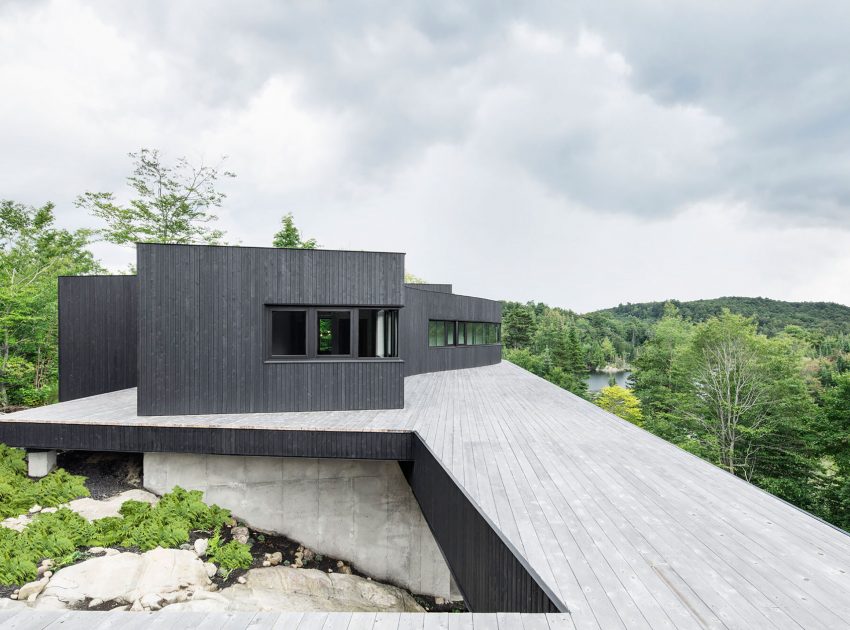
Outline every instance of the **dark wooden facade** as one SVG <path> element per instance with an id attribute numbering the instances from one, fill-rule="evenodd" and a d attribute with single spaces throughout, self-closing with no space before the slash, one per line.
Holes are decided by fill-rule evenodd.
<path id="1" fill-rule="evenodd" d="M 138 249 L 139 298 L 139 353 L 138 414 L 150 415 L 386 408 L 403 407 L 403 365 L 399 359 L 368 359 L 330 358 L 278 361 L 267 360 L 266 307 L 289 305 L 334 307 L 402 307 L 404 254 L 316 250 L 139 244 Z"/>
<path id="2" fill-rule="evenodd" d="M 59 278 L 59 401 L 65 401 L 137 386 L 138 312 L 138 285 L 136 275 L 116 276 L 80 276 Z"/>
<path id="3" fill-rule="evenodd" d="M 149 244 L 138 244 L 138 276 L 98 276 L 60 279 L 60 400 L 66 400 L 137 386 L 139 415 L 162 415 L 399 408 L 404 405 L 403 377 L 420 373 L 496 364 L 501 358 L 501 345 L 428 347 L 429 319 L 483 322 L 501 322 L 500 302 L 452 294 L 450 284 L 403 285 L 404 254 L 391 253 Z M 269 308 L 293 306 L 339 308 L 398 308 L 398 357 L 374 359 L 329 357 L 277 360 L 269 357 Z M 316 322 L 308 316 L 307 338 L 316 337 Z M 352 348 L 357 348 L 357 325 L 352 327 Z"/>
<path id="4" fill-rule="evenodd" d="M 428 347 L 428 320 L 445 320 L 501 323 L 501 303 L 493 300 L 459 295 L 431 289 L 423 289 L 418 285 L 406 284 L 405 289 L 404 308 L 401 314 L 400 329 L 400 343 L 406 376 L 429 372 L 477 367 L 498 363 L 501 359 L 501 344 L 458 346 Z"/>

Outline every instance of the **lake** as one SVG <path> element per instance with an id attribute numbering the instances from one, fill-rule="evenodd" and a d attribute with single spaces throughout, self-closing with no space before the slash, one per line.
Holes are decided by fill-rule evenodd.
<path id="1" fill-rule="evenodd" d="M 623 387 L 627 387 L 627 380 L 631 372 L 629 371 L 625 371 L 612 374 L 601 372 L 591 372 L 587 380 L 588 387 L 589 391 L 594 392 L 598 391 L 607 386 L 608 386 L 609 377 L 614 376 L 617 385 Z"/>

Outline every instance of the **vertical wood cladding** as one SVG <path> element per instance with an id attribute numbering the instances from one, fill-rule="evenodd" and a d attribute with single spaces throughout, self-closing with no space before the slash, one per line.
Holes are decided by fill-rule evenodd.
<path id="1" fill-rule="evenodd" d="M 59 277 L 59 401 L 65 401 L 137 386 L 138 294 L 136 276 L 119 276 Z"/>
<path id="2" fill-rule="evenodd" d="M 428 347 L 428 323 L 429 319 L 440 320 L 501 322 L 501 303 L 497 301 L 442 292 L 431 289 L 421 289 L 416 285 L 407 284 L 405 288 L 405 305 L 400 314 L 400 352 L 405 364 L 405 376 L 431 372 L 476 367 L 498 363 L 501 359 L 501 344 L 460 346 Z"/>
<path id="3" fill-rule="evenodd" d="M 404 287 L 409 287 L 426 291 L 452 294 L 452 284 L 417 283 L 406 283 Z"/>
<path id="4" fill-rule="evenodd" d="M 401 306 L 404 254 L 316 250 L 139 244 L 138 253 L 140 304 L 138 414 L 151 415 L 383 408 L 403 407 L 403 364 L 398 360 L 265 362 L 265 309 L 267 305 L 378 306 Z"/>

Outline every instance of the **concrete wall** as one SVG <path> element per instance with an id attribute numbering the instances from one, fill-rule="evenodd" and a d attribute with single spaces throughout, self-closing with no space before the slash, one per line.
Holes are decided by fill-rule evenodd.
<path id="1" fill-rule="evenodd" d="M 283 534 L 321 553 L 347 560 L 364 573 L 419 593 L 451 598 L 451 580 L 449 570 L 397 462 L 391 461 L 226 456 L 170 453 L 145 453 L 144 458 L 144 486 L 159 495 L 176 486 L 204 491 L 206 500 L 227 508 L 239 519 L 258 529 Z"/>

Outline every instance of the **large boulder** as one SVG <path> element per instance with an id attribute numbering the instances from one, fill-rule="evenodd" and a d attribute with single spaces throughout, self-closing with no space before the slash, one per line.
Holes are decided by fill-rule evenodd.
<path id="1" fill-rule="evenodd" d="M 157 548 L 142 554 L 120 553 L 95 558 L 58 570 L 33 604 L 35 608 L 64 608 L 77 606 L 86 600 L 98 600 L 119 604 L 133 604 L 145 596 L 152 593 L 166 599 L 169 593 L 206 591 L 211 585 L 202 561 L 191 551 Z"/>
<path id="2" fill-rule="evenodd" d="M 130 499 L 154 504 L 158 501 L 158 497 L 152 493 L 139 489 L 132 489 L 106 499 L 98 500 L 87 497 L 70 501 L 66 506 L 90 521 L 106 517 L 120 517 L 119 510 L 122 504 Z"/>
<path id="3" fill-rule="evenodd" d="M 337 612 L 424 612 L 409 593 L 396 587 L 369 580 L 353 575 L 329 574 L 313 569 L 298 569 L 280 566 L 248 570 L 244 584 L 239 583 L 217 592 L 197 592 L 191 600 L 167 606 L 162 611 L 288 611 L 307 612 L 314 611 Z"/>

